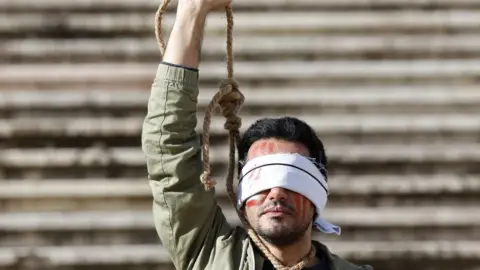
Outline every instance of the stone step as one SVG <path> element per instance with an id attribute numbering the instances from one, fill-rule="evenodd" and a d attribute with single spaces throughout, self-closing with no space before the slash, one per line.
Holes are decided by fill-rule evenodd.
<path id="1" fill-rule="evenodd" d="M 146 178 L 92 179 L 57 179 L 23 180 L 17 179 L 0 181 L 0 212 L 65 211 L 84 211 L 145 210 L 151 208 L 152 196 L 148 183 Z M 360 207 L 382 207 L 427 206 L 431 205 L 442 206 L 477 206 L 480 192 L 480 176 L 476 175 L 461 176 L 453 175 L 368 175 L 364 176 L 332 175 L 329 180 L 330 196 L 328 206 L 338 208 L 355 206 Z M 228 205 L 229 201 L 224 182 L 225 173 L 217 172 L 213 176 L 218 182 L 216 189 L 217 200 L 224 205 Z"/>
<path id="2" fill-rule="evenodd" d="M 404 144 L 394 145 L 332 145 L 326 147 L 328 155 L 332 161 L 358 163 L 367 162 L 404 162 L 421 163 L 436 162 L 440 163 L 447 162 L 473 162 L 480 161 L 480 144 L 460 144 L 453 143 L 449 145 Z M 59 167 L 82 166 L 107 166 L 115 164 L 120 164 L 124 166 L 145 166 L 145 155 L 139 147 L 114 147 L 108 148 L 92 147 L 90 148 L 54 148 L 32 149 L 5 149 L 0 152 L 0 166 L 25 167 L 39 167 L 52 166 Z M 228 155 L 228 147 L 224 144 L 210 147 L 210 163 L 225 163 Z"/>
<path id="3" fill-rule="evenodd" d="M 0 266 L 5 267 L 12 267 L 16 264 L 21 266 L 29 262 L 41 267 L 36 269 L 66 270 L 117 269 L 127 269 L 138 270 L 143 269 L 170 270 L 174 269 L 166 252 L 161 245 L 119 245 L 113 246 L 100 245 L 94 246 L 30 247 L 0 248 Z M 469 270 L 473 266 L 480 265 L 480 243 L 476 241 L 377 241 L 355 242 L 344 241 L 332 242 L 324 242 L 332 252 L 346 259 L 359 263 L 368 263 L 377 269 L 400 270 L 405 268 L 401 262 L 406 259 L 411 269 L 423 270 L 432 269 L 445 270 L 454 268 L 460 270 Z"/>
<path id="4" fill-rule="evenodd" d="M 477 31 L 480 27 L 480 10 L 440 10 L 436 11 L 404 10 L 399 9 L 391 11 L 320 11 L 316 10 L 298 11 L 255 12 L 251 11 L 235 13 L 235 34 L 267 33 L 271 34 L 288 33 L 310 33 L 345 32 L 351 33 L 380 32 L 425 32 L 430 33 L 435 32 L 442 33 L 446 31 L 455 33 Z M 147 12 L 97 13 L 74 13 L 64 14 L 28 12 L 22 13 L 5 13 L 0 22 L 0 35 L 15 37 L 26 37 L 26 33 L 30 36 L 62 36 L 66 35 L 85 36 L 108 36 L 129 35 L 153 37 L 155 9 Z M 224 36 L 226 23 L 224 13 L 208 17 L 206 28 L 206 36 L 219 35 Z M 174 13 L 167 13 L 165 17 L 164 25 L 165 29 L 170 29 L 174 21 Z"/>
<path id="5" fill-rule="evenodd" d="M 327 145 L 338 144 L 352 144 L 365 143 L 378 144 L 401 143 L 416 143 L 423 142 L 428 144 L 454 141 L 458 143 L 462 142 L 476 143 L 480 127 L 480 114 L 454 114 L 422 115 L 418 114 L 406 115 L 329 115 L 319 116 L 310 114 L 298 117 L 313 127 Z M 144 118 L 144 114 L 137 117 L 77 117 L 73 115 L 68 117 L 63 116 L 51 117 L 25 117 L 0 119 L 0 138 L 5 140 L 5 144 L 13 144 L 17 147 L 24 147 L 21 145 L 35 145 L 37 140 L 43 141 L 43 146 L 59 143 L 63 146 L 71 146 L 80 147 L 87 144 L 93 145 L 101 141 L 106 146 L 119 146 L 117 142 L 121 139 L 121 146 L 139 146 Z M 212 120 L 210 131 L 214 144 L 223 142 L 227 137 L 227 133 L 224 128 L 225 117 L 216 115 Z M 272 116 L 277 117 L 283 114 L 266 114 L 262 115 L 243 115 L 241 132 L 245 131 L 249 126 L 262 117 Z M 204 114 L 198 113 L 197 132 L 202 133 Z M 83 138 L 82 145 L 78 145 L 78 138 Z"/>
<path id="6" fill-rule="evenodd" d="M 471 58 L 480 56 L 480 38 L 476 35 L 437 35 L 433 34 L 417 35 L 345 35 L 312 35 L 284 36 L 270 36 L 248 35 L 235 37 L 234 52 L 237 61 L 252 59 L 258 60 L 271 58 L 280 59 L 319 59 L 342 58 L 350 59 L 357 58 L 367 58 L 380 59 L 391 58 L 395 59 L 400 58 L 416 59 L 423 58 Z M 159 50 L 156 41 L 151 38 L 79 39 L 33 39 L 14 39 L 4 41 L 0 53 L 0 62 L 66 62 L 137 61 L 155 61 L 159 56 Z M 204 39 L 202 58 L 206 60 L 223 60 L 225 56 L 225 37 L 208 37 Z"/>
<path id="7" fill-rule="evenodd" d="M 335 145 L 327 146 L 327 154 L 329 158 L 329 171 L 333 174 L 366 174 L 419 173 L 469 173 L 473 174 L 480 173 L 478 165 L 480 161 L 480 144 L 472 144 L 452 143 L 448 144 L 419 144 L 374 145 L 370 144 L 352 145 Z M 0 174 L 5 178 L 22 178 L 77 177 L 81 175 L 109 177 L 132 177 L 146 177 L 145 166 L 146 168 L 145 157 L 140 147 L 126 147 L 108 148 L 100 147 L 81 148 L 5 149 L 0 152 Z M 225 168 L 228 155 L 228 147 L 224 144 L 210 147 L 210 160 L 213 171 Z"/>
<path id="8" fill-rule="evenodd" d="M 480 210 L 476 207 L 441 207 L 431 206 L 429 207 L 387 207 L 365 208 L 358 207 L 342 208 L 327 207 L 324 218 L 340 226 L 376 227 L 393 227 L 404 226 L 408 227 L 423 226 L 480 226 Z M 82 231 L 109 229 L 127 229 L 131 228 L 152 229 L 153 221 L 151 210 L 146 211 L 115 211 L 49 212 L 15 213 L 1 213 L 0 228 L 4 231 L 18 232 L 62 230 L 84 230 Z M 222 206 L 229 223 L 241 226 L 235 211 L 229 206 Z"/>
<path id="9" fill-rule="evenodd" d="M 235 76 L 241 84 L 250 87 L 253 83 L 265 85 L 269 83 L 282 84 L 286 87 L 296 84 L 309 85 L 315 84 L 348 83 L 373 82 L 377 83 L 386 82 L 404 83 L 418 81 L 433 82 L 437 85 L 442 82 L 450 84 L 461 83 L 465 85 L 475 82 L 476 78 L 480 76 L 480 60 L 474 59 L 470 60 L 429 60 L 407 61 L 394 60 L 384 61 L 316 61 L 311 62 L 293 61 L 272 61 L 254 62 L 236 61 L 235 66 Z M 0 65 L 0 87 L 11 87 L 36 86 L 41 88 L 53 85 L 80 85 L 93 87 L 97 85 L 105 85 L 123 87 L 123 88 L 142 85 L 146 89 L 150 88 L 157 69 L 157 64 L 133 63 L 122 64 L 114 63 L 94 63 L 89 64 L 37 64 Z M 217 85 L 222 80 L 226 78 L 226 69 L 223 62 L 206 62 L 201 65 L 202 73 L 201 79 L 203 83 L 211 83 Z"/>
<path id="10" fill-rule="evenodd" d="M 403 114 L 434 113 L 463 113 L 480 111 L 480 93 L 477 86 L 428 85 L 358 86 L 353 86 L 284 87 L 240 87 L 246 98 L 241 114 L 252 113 L 261 111 L 263 116 L 265 111 L 273 110 L 277 112 L 284 111 L 289 113 L 310 111 L 323 114 L 328 113 L 384 113 L 397 112 Z M 139 89 L 118 90 L 113 88 L 100 88 L 96 89 L 71 87 L 54 90 L 43 90 L 24 88 L 0 88 L 0 112 L 13 116 L 17 114 L 38 116 L 44 113 L 71 115 L 90 114 L 100 112 L 126 112 L 145 114 L 151 88 Z M 201 85 L 198 99 L 199 109 L 205 109 L 214 95 L 220 89 Z"/>
<path id="11" fill-rule="evenodd" d="M 7 270 L 28 269 L 32 269 L 32 264 L 35 265 L 34 269 L 44 270 L 49 269 L 56 270 L 91 269 L 124 269 L 173 270 L 175 269 L 166 251 L 162 246 L 158 245 L 147 245 L 103 246 L 73 246 L 25 247 L 0 247 L 0 267 Z"/>
<path id="12" fill-rule="evenodd" d="M 107 211 L 57 212 L 5 213 L 0 215 L 1 246 L 22 246 L 77 245 L 115 245 L 159 243 L 155 235 L 155 231 L 151 208 L 141 211 Z M 344 208 L 328 208 L 324 216 L 328 220 L 342 227 L 342 237 L 322 235 L 322 238 L 334 241 L 382 241 L 423 240 L 480 240 L 478 233 L 480 226 L 480 213 L 477 207 L 445 207 L 432 206 L 428 207 L 391 207 L 369 208 L 356 207 Z M 240 220 L 231 206 L 221 206 L 228 222 L 234 226 L 241 226 Z"/>
<path id="13" fill-rule="evenodd" d="M 295 8 L 317 8 L 321 9 L 332 8 L 350 9 L 353 8 L 363 8 L 367 9 L 374 8 L 424 8 L 428 7 L 441 8 L 476 8 L 480 6 L 477 0 L 443 0 L 425 1 L 403 0 L 386 0 L 364 1 L 340 0 L 299 0 L 295 1 L 287 0 L 268 0 L 264 1 L 244 0 L 242 1 L 234 1 L 232 5 L 235 10 L 241 9 L 286 8 L 290 9 Z M 129 0 L 103 0 L 99 1 L 81 0 L 76 0 L 67 2 L 59 0 L 48 0 L 32 3 L 26 0 L 8 1 L 10 0 L 0 0 L 0 10 L 13 11 L 42 11 L 59 10 L 63 11 L 68 10 L 91 10 L 91 11 L 119 9 L 124 10 L 141 10 L 154 9 L 158 8 L 159 2 L 150 0 L 139 0 L 135 1 Z M 172 0 L 169 9 L 173 9 L 178 1 Z"/>

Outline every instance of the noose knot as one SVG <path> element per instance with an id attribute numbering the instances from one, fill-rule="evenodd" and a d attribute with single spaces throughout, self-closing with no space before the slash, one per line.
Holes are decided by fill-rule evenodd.
<path id="1" fill-rule="evenodd" d="M 204 184 L 205 190 L 209 191 L 210 190 L 216 185 L 216 181 L 212 179 L 210 171 L 205 171 L 201 174 L 200 178 L 202 183 Z"/>
<path id="2" fill-rule="evenodd" d="M 234 79 L 226 79 L 221 82 L 220 87 L 220 94 L 218 104 L 221 113 L 226 119 L 224 127 L 227 130 L 235 132 L 238 132 L 242 124 L 241 119 L 237 114 L 240 110 L 243 105 L 245 99 L 243 94 L 239 91 L 239 87 L 238 82 Z"/>

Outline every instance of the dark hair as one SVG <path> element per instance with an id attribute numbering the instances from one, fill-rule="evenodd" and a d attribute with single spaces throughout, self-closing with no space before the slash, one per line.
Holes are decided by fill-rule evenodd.
<path id="1" fill-rule="evenodd" d="M 303 121 L 293 117 L 282 117 L 280 118 L 265 118 L 258 120 L 247 129 L 243 135 L 238 145 L 239 159 L 239 173 L 247 158 L 249 150 L 253 143 L 261 139 L 275 138 L 303 144 L 310 151 L 310 158 L 314 159 L 315 163 L 326 180 L 328 180 L 327 163 L 327 159 L 323 143 L 321 141 L 317 136 L 315 132 L 308 124 Z"/>

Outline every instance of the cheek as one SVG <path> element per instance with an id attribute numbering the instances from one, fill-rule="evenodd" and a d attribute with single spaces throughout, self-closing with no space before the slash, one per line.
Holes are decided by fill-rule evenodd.
<path id="1" fill-rule="evenodd" d="M 304 218 L 309 216 L 314 213 L 313 212 L 313 207 L 311 203 L 307 198 L 302 195 L 298 194 L 293 194 L 292 197 L 294 206 L 299 217 Z"/>
<path id="2" fill-rule="evenodd" d="M 268 192 L 269 191 L 263 191 L 265 192 L 260 192 L 260 193 L 253 196 L 246 201 L 246 206 L 247 208 L 251 208 L 259 206 L 261 206 Z"/>
<path id="3" fill-rule="evenodd" d="M 249 208 L 250 208 L 261 205 L 261 202 L 257 199 L 251 199 L 246 202 L 246 207 Z"/>

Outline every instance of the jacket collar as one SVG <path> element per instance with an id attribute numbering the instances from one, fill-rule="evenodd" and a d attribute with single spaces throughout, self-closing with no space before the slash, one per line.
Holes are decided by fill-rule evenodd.
<path id="1" fill-rule="evenodd" d="M 327 246 L 317 241 L 312 241 L 312 243 L 315 247 L 317 249 L 317 253 L 320 252 L 327 258 L 330 268 L 330 270 L 354 270 L 359 269 L 357 266 L 349 262 L 330 252 Z M 264 264 L 266 260 L 262 255 L 255 245 L 251 241 L 251 245 L 255 248 L 251 251 L 255 250 L 254 255 L 255 260 L 254 261 L 255 266 L 254 270 L 262 270 Z M 362 269 L 364 268 L 359 268 Z"/>
<path id="2" fill-rule="evenodd" d="M 331 253 L 327 246 L 317 241 L 312 241 L 312 243 L 316 248 L 316 249 L 321 251 L 327 258 L 329 262 L 330 266 L 330 270 L 354 270 L 359 268 L 355 265 L 341 258 L 337 255 Z"/>

